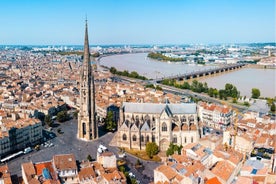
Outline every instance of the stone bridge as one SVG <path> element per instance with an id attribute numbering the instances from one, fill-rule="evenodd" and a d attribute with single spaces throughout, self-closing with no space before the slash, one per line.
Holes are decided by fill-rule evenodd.
<path id="1" fill-rule="evenodd" d="M 180 81 L 192 79 L 200 77 L 209 76 L 215 74 L 221 73 L 233 70 L 239 69 L 245 66 L 245 64 L 232 64 L 230 65 L 225 65 L 221 67 L 209 69 L 197 71 L 195 71 L 188 73 L 175 75 L 161 78 L 158 78 L 151 81 L 151 82 L 155 83 L 159 83 L 165 79 L 175 79 L 178 81 Z"/>

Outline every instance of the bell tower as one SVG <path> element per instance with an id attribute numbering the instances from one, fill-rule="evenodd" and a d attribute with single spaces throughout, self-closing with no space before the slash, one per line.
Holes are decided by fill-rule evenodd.
<path id="1" fill-rule="evenodd" d="M 80 78 L 80 108 L 78 116 L 78 138 L 86 140 L 94 140 L 98 138 L 98 127 L 96 122 L 95 103 L 95 92 L 94 77 L 90 59 L 89 43 L 88 36 L 88 28 L 87 21 L 86 19 L 85 29 L 84 50 L 83 60 L 83 64 L 81 73 Z"/>

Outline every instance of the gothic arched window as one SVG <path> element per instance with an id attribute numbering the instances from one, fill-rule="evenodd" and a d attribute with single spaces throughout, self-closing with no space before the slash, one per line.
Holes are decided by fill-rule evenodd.
<path id="1" fill-rule="evenodd" d="M 167 125 L 164 121 L 162 124 L 162 131 L 167 131 Z"/>
<path id="2" fill-rule="evenodd" d="M 132 140 L 134 141 L 138 140 L 137 139 L 136 135 L 133 135 Z"/>
<path id="3" fill-rule="evenodd" d="M 177 137 L 175 135 L 173 138 L 173 143 L 177 143 Z"/>
<path id="4" fill-rule="evenodd" d="M 155 142 L 155 135 L 152 135 L 152 142 Z"/>
<path id="5" fill-rule="evenodd" d="M 127 138 L 126 134 L 125 135 L 124 133 L 122 138 L 125 142 L 127 139 Z"/>
<path id="6" fill-rule="evenodd" d="M 141 142 L 144 142 L 144 137 L 145 136 L 141 135 Z"/>
<path id="7" fill-rule="evenodd" d="M 146 142 L 149 142 L 149 135 L 147 135 L 146 138 Z"/>

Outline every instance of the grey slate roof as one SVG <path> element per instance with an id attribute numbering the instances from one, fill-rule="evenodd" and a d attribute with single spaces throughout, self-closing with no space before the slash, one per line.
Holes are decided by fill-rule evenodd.
<path id="1" fill-rule="evenodd" d="M 166 105 L 169 107 L 170 111 L 174 114 L 195 114 L 196 112 L 196 104 L 194 103 L 190 103 L 172 104 L 165 104 L 147 103 L 136 103 L 124 102 L 123 105 L 125 109 L 125 112 L 130 113 L 144 113 L 155 114 L 159 114 L 165 109 Z"/>

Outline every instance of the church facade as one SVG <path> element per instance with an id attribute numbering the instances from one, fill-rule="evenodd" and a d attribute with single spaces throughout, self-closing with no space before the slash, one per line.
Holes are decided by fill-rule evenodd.
<path id="1" fill-rule="evenodd" d="M 189 143 L 198 142 L 199 138 L 199 131 L 197 117 L 196 103 L 168 104 L 140 103 L 132 103 L 124 102 L 120 110 L 120 121 L 118 125 L 117 140 L 118 146 L 121 147 L 132 148 L 142 150 L 146 148 L 146 142 L 155 142 L 159 147 L 160 151 L 166 151 L 170 143 L 173 143 L 179 145 L 185 145 Z"/>

